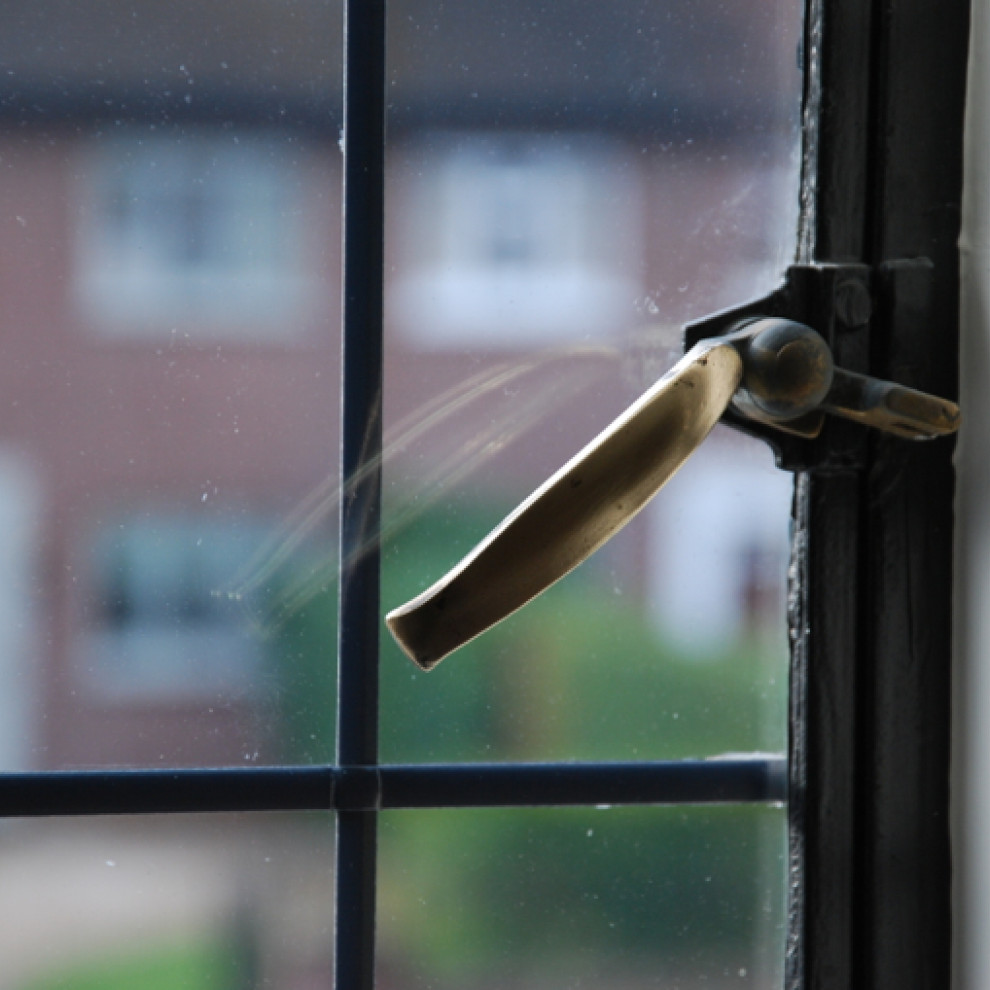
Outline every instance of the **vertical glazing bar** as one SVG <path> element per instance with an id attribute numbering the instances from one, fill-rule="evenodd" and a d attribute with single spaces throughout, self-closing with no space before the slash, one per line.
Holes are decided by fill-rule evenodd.
<path id="1" fill-rule="evenodd" d="M 337 757 L 339 765 L 377 764 L 379 596 L 379 555 L 376 537 L 379 525 L 382 382 L 382 326 L 383 300 L 385 0 L 345 0 L 344 131 L 342 439 L 341 465 L 344 497 L 341 502 L 338 667 Z M 371 990 L 374 984 L 376 817 L 375 811 L 344 811 L 337 818 L 336 879 L 335 987 L 339 990 Z"/>

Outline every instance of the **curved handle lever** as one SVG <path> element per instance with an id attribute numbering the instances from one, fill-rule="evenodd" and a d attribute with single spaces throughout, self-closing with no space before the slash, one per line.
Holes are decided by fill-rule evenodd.
<path id="1" fill-rule="evenodd" d="M 403 650 L 425 670 L 527 603 L 586 559 L 642 509 L 705 438 L 732 401 L 742 414 L 776 425 L 800 424 L 795 430 L 809 436 L 818 434 L 822 409 L 919 439 L 955 430 L 959 411 L 952 403 L 892 384 L 863 379 L 870 388 L 855 388 L 849 381 L 862 378 L 834 368 L 827 343 L 810 328 L 781 319 L 761 319 L 749 323 L 729 336 L 701 341 L 649 390 L 516 509 L 463 560 L 424 593 L 386 615 L 386 624 Z"/>
<path id="2" fill-rule="evenodd" d="M 424 669 L 429 669 L 448 654 L 522 606 L 585 560 L 638 512 L 705 438 L 727 407 L 742 378 L 742 359 L 736 347 L 724 340 L 700 342 L 635 403 L 528 498 L 447 575 L 416 598 L 385 616 L 387 625 L 403 650 Z"/>

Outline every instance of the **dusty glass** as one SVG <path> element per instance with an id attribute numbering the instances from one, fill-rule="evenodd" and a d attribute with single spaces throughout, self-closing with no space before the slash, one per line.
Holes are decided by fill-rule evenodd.
<path id="1" fill-rule="evenodd" d="M 332 831 L 326 815 L 178 816 L 160 817 L 7 821 L 0 833 L 0 952 L 4 961 L 0 984 L 5 990 L 112 990 L 137 987 L 204 989 L 240 986 L 329 986 L 332 915 L 331 855 Z"/>
<path id="2" fill-rule="evenodd" d="M 440 578 L 513 507 L 594 436 L 677 358 L 681 323 L 762 294 L 778 284 L 795 251 L 797 233 L 801 76 L 798 61 L 801 9 L 796 2 L 721 4 L 682 2 L 462 5 L 395 3 L 390 6 L 390 100 L 388 216 L 384 606 L 394 608 Z M 533 603 L 423 675 L 384 638 L 382 758 L 397 761 L 681 758 L 785 748 L 786 648 L 784 599 L 791 479 L 774 468 L 768 448 L 718 428 L 654 503 L 599 553 Z"/>
<path id="3" fill-rule="evenodd" d="M 784 816 L 780 809 L 756 807 L 436 811 L 424 813 L 388 812 L 382 819 L 383 852 L 378 931 L 378 964 L 381 983 L 411 988 L 567 988 L 605 986 L 631 990 L 641 987 L 769 988 L 782 985 L 785 929 L 783 832 Z"/>
<path id="4" fill-rule="evenodd" d="M 47 3 L 7 6 L 0 15 L 0 46 L 6 89 L 0 126 L 0 195 L 3 205 L 2 413 L 0 417 L 0 514 L 5 532 L 0 573 L 0 768 L 104 766 L 241 764 L 327 758 L 314 726 L 326 723 L 326 690 L 332 652 L 312 645 L 311 625 L 295 602 L 301 585 L 318 598 L 333 547 L 333 512 L 309 523 L 304 546 L 292 539 L 293 526 L 335 469 L 339 396 L 340 10 L 324 3 L 287 1 L 238 4 L 106 3 L 94 8 Z"/>

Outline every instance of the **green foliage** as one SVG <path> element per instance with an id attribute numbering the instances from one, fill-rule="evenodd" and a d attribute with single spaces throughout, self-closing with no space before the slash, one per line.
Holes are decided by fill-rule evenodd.
<path id="1" fill-rule="evenodd" d="M 382 939 L 395 956 L 414 960 L 418 969 L 456 987 L 493 972 L 531 971 L 541 966 L 578 967 L 587 974 L 596 968 L 656 971 L 664 966 L 714 972 L 728 959 L 748 960 L 753 943 L 781 942 L 783 921 L 784 821 L 779 808 L 671 808 L 531 809 L 387 813 L 382 830 Z"/>
<path id="2" fill-rule="evenodd" d="M 511 959 L 521 963 L 548 951 L 574 959 L 618 953 L 628 957 L 732 952 L 752 940 L 758 915 L 770 927 L 783 918 L 779 898 L 768 893 L 783 874 L 783 816 L 777 809 L 745 808 L 531 809 L 390 813 L 383 818 L 381 883 L 383 940 L 399 956 L 453 982 Z M 679 759 L 784 747 L 784 659 L 747 642 L 717 659 L 682 656 L 662 642 L 635 594 L 616 592 L 616 578 L 595 558 L 541 597 L 426 675 L 405 659 L 383 629 L 381 734 L 383 762 Z M 330 759 L 333 729 L 327 711 L 334 692 L 328 646 L 335 638 L 331 591 L 292 617 L 281 632 L 285 737 L 292 759 Z M 383 611 L 419 593 L 470 548 L 501 513 L 475 509 L 425 517 L 383 547 Z"/>
<path id="3" fill-rule="evenodd" d="M 30 983 L 24 990 L 168 990 L 232 990 L 236 985 L 236 964 L 221 942 L 191 942 L 178 945 L 141 947 L 123 955 L 98 956 L 86 962 L 77 962 L 70 968 L 52 973 Z"/>
<path id="4" fill-rule="evenodd" d="M 337 586 L 333 583 L 320 589 L 307 602 L 280 620 L 272 640 L 276 668 L 279 726 L 279 747 L 281 759 L 290 764 L 315 764 L 332 762 L 334 754 L 336 696 L 336 643 L 337 639 L 336 606 Z"/>
<path id="5" fill-rule="evenodd" d="M 526 607 L 427 674 L 420 673 L 385 635 L 382 652 L 383 758 L 397 761 L 525 759 L 672 759 L 784 748 L 784 682 L 782 658 L 755 644 L 742 643 L 716 659 L 680 655 L 660 640 L 636 594 L 616 594 L 614 578 L 596 557 Z M 404 533 L 384 559 L 383 601 L 386 608 L 410 598 L 454 563 L 487 529 L 477 512 L 462 516 L 456 528 L 446 520 L 441 540 L 428 521 Z M 488 522 L 500 516 L 493 510 L 484 515 Z"/>
<path id="6" fill-rule="evenodd" d="M 746 642 L 717 659 L 682 656 L 661 641 L 634 594 L 615 594 L 612 577 L 594 560 L 426 675 L 403 656 L 382 627 L 382 758 L 387 761 L 598 759 L 671 759 L 784 748 L 784 682 L 782 658 Z M 333 759 L 337 585 L 332 582 L 281 621 L 274 637 L 283 755 L 290 762 L 327 762 Z M 383 547 L 382 611 L 417 594 L 472 546 L 499 512 L 474 510 L 438 519 L 427 515 Z"/>

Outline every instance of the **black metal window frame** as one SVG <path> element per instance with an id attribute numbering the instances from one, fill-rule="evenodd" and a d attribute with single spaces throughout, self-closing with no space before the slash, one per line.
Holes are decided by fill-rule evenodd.
<path id="1" fill-rule="evenodd" d="M 337 814 L 335 986 L 340 990 L 368 990 L 373 984 L 377 812 L 397 808 L 789 801 L 790 865 L 787 987 L 917 988 L 949 985 L 948 654 L 951 595 L 952 442 L 917 447 L 879 437 L 857 443 L 858 455 L 798 474 L 795 501 L 794 585 L 791 596 L 792 671 L 790 758 L 612 764 L 381 765 L 378 756 L 379 561 L 371 539 L 379 523 L 380 477 L 374 469 L 381 447 L 385 88 L 385 0 L 346 0 L 345 9 L 344 350 L 341 478 L 347 497 L 341 505 L 337 763 L 331 766 L 15 773 L 0 775 L 0 817 L 324 809 Z M 937 5 L 924 0 L 811 0 L 806 27 L 804 222 L 800 261 L 870 265 L 876 299 L 867 355 L 869 369 L 948 396 L 955 395 L 957 260 L 964 82 L 969 6 L 962 0 Z"/>
<path id="2" fill-rule="evenodd" d="M 952 576 L 953 440 L 911 445 L 873 432 L 846 449 L 836 429 L 838 455 L 796 480 L 794 570 L 790 620 L 792 640 L 789 794 L 791 876 L 787 987 L 808 990 L 842 987 L 882 990 L 950 986 L 951 945 L 949 801 Z M 872 296 L 869 326 L 846 331 L 846 347 L 860 350 L 866 371 L 952 398 L 957 394 L 959 263 L 964 105 L 970 5 L 967 0 L 935 4 L 922 0 L 811 0 L 807 20 L 803 261 L 865 265 Z"/>

